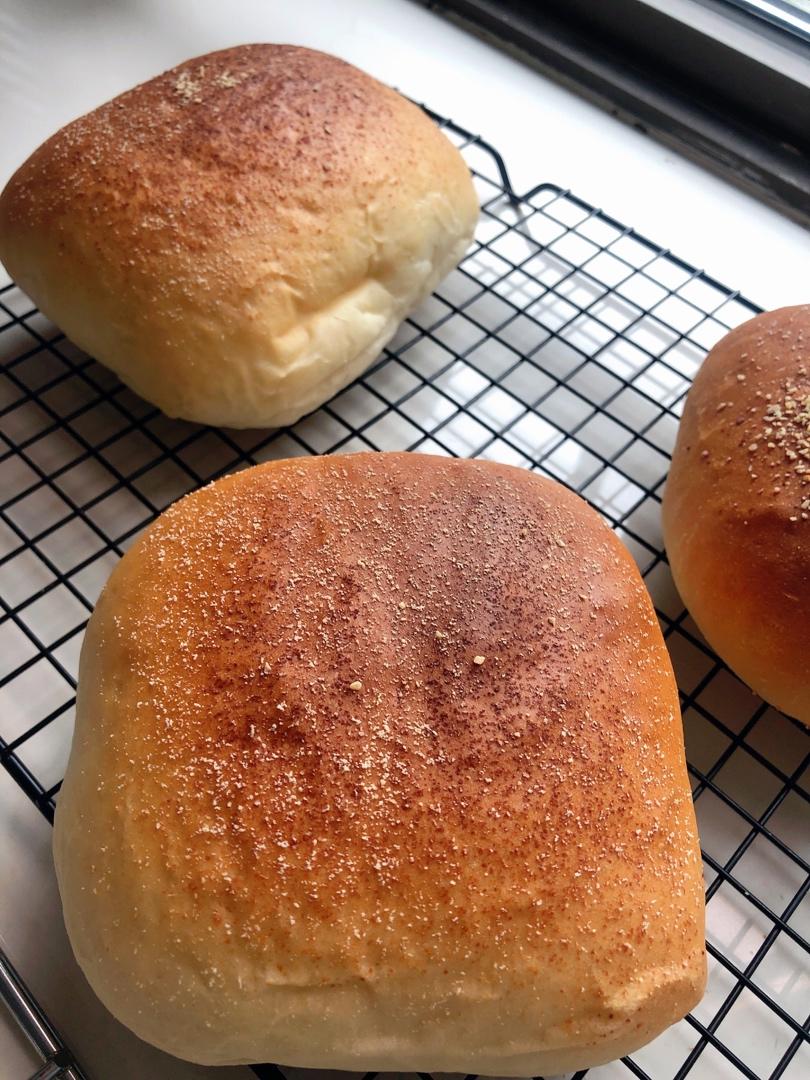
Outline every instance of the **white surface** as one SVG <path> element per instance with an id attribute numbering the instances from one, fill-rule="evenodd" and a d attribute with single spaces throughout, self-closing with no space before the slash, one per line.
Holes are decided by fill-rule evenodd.
<path id="1" fill-rule="evenodd" d="M 807 231 L 487 45 L 407 0 L 182 0 L 100 4 L 92 0 L 47 3 L 42 0 L 2 0 L 0 22 L 0 183 L 54 129 L 114 94 L 190 56 L 247 40 L 288 41 L 325 49 L 350 60 L 492 142 L 505 155 L 518 191 L 548 180 L 569 188 L 725 282 L 736 286 L 765 308 L 810 300 L 810 241 Z"/>
<path id="2" fill-rule="evenodd" d="M 0 8 L 0 180 L 56 127 L 114 93 L 190 55 L 246 40 L 285 40 L 309 44 L 341 54 L 482 135 L 502 151 L 519 191 L 547 179 L 572 189 L 767 306 L 807 299 L 810 264 L 806 232 L 493 50 L 405 0 L 282 3 L 238 2 L 45 3 L 40 0 L 7 0 Z M 121 1029 L 97 1003 L 74 966 L 63 931 L 51 864 L 48 826 L 4 773 L 0 773 L 0 932 L 8 952 L 95 1077 L 249 1077 L 247 1070 L 202 1071 L 156 1054 Z M 743 964 L 758 928 L 730 889 L 713 901 L 718 941 L 732 927 L 735 934 L 723 945 Z M 701 825 L 705 840 L 719 857 L 741 822 L 726 819 L 717 799 L 703 795 Z M 512 442 L 530 456 L 556 435 L 549 425 L 528 416 L 511 430 Z M 695 713 L 689 721 L 701 767 L 708 767 L 727 741 Z M 19 1078 L 22 1049 L 0 1018 L 0 1078 Z M 571 479 L 590 462 L 568 439 L 550 466 Z M 413 397 L 408 407 L 419 424 L 439 423 L 447 403 L 424 395 Z M 605 474 L 588 496 L 607 507 L 635 496 Z M 789 751 L 780 765 L 789 771 L 797 732 L 775 716 L 755 729 L 776 732 Z M 445 382 L 449 396 L 464 403 L 481 378 L 468 369 Z M 487 423 L 514 404 L 496 391 L 476 403 L 477 415 Z M 680 394 L 670 369 L 655 365 L 642 388 L 651 393 L 659 376 L 661 394 Z M 684 645 L 675 661 L 683 679 L 695 664 L 695 681 L 705 670 L 706 658 Z M 731 679 L 722 701 L 744 716 L 756 705 Z M 739 1052 L 756 1067 L 775 1051 L 760 1035 Z M 345 395 L 335 410 L 349 419 L 368 393 L 357 388 Z M 743 799 L 758 785 L 745 773 L 730 780 L 732 793 Z M 44 751 L 41 763 L 59 777 L 64 745 Z M 656 1078 L 669 1074 L 657 1070 L 665 1044 L 638 1057 Z M 471 423 L 463 417 L 457 432 L 450 422 L 437 438 L 474 438 Z M 673 362 L 690 375 L 696 352 L 686 343 Z M 689 1031 L 681 1025 L 669 1037 L 673 1061 Z M 807 983 L 800 978 L 783 991 L 806 1003 Z M 789 817 L 786 836 L 799 843 L 801 819 Z M 618 352 L 611 362 L 625 375 L 633 359 Z M 639 511 L 637 528 L 650 528 L 655 543 L 657 523 Z M 727 989 L 715 964 L 710 996 Z M 30 707 L 21 694 L 4 719 Z M 668 581 L 661 581 L 657 598 L 665 610 Z M 564 392 L 559 392 L 554 419 L 564 416 Z M 50 736 L 66 738 L 66 724 L 57 724 Z M 30 693 L 48 694 L 44 683 L 31 684 Z M 595 444 L 612 436 L 607 428 L 594 435 Z M 75 649 L 63 650 L 69 668 L 75 661 Z M 744 1000 L 734 1010 L 743 1020 Z M 779 971 L 767 985 L 779 985 Z M 525 320 L 512 328 L 521 335 Z"/>

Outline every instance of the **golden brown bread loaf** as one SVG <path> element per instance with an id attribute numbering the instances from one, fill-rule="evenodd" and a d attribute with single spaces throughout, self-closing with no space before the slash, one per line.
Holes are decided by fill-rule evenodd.
<path id="1" fill-rule="evenodd" d="M 358 376 L 379 354 L 405 315 L 458 263 L 472 237 L 479 207 L 468 170 L 460 154 L 420 109 L 364 73 L 333 56 L 293 46 L 252 45 L 228 49 L 188 61 L 103 105 L 55 134 L 20 167 L 0 197 L 0 258 L 13 278 L 67 335 L 169 415 L 237 428 L 292 423 Z"/>
<path id="2" fill-rule="evenodd" d="M 711 350 L 688 393 L 663 502 L 665 541 L 673 577 L 688 610 L 713 648 L 745 682 L 768 702 L 810 725 L 810 304 L 765 313 L 734 329 Z"/>
<path id="3" fill-rule="evenodd" d="M 55 822 L 55 857 L 67 925 L 77 958 L 104 1003 L 142 1037 L 182 1057 L 211 1064 L 270 1060 L 299 1066 L 519 1074 L 555 1073 L 615 1058 L 645 1043 L 697 1003 L 705 980 L 701 867 L 672 671 L 646 590 L 628 553 L 592 509 L 561 486 L 514 467 L 409 454 L 365 454 L 275 462 L 235 474 L 179 501 L 148 530 L 117 566 L 91 619 L 82 655 L 76 733 Z"/>

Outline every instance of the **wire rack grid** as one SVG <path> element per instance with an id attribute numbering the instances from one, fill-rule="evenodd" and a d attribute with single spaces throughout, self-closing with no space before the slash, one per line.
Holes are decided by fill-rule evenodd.
<path id="1" fill-rule="evenodd" d="M 661 541 L 660 500 L 684 396 L 706 351 L 732 327 L 758 311 L 752 303 L 572 194 L 547 182 L 516 196 L 500 155 L 483 140 L 430 113 L 466 155 L 483 207 L 475 242 L 457 271 L 404 323 L 378 363 L 316 413 L 283 431 L 225 431 L 168 419 L 120 384 L 113 374 L 76 350 L 12 284 L 0 290 L 0 750 L 2 763 L 46 816 L 51 819 L 71 736 L 78 655 L 84 624 L 110 569 L 145 526 L 175 498 L 220 475 L 260 461 L 297 455 L 396 449 L 494 459 L 535 470 L 568 484 L 601 512 L 631 550 L 654 598 L 678 677 L 705 866 L 710 983 L 695 1012 L 629 1059 L 589 1071 L 590 1080 L 749 1077 L 793 1080 L 810 1075 L 810 802 L 808 732 L 754 697 L 709 649 L 674 591 Z M 304 1080 L 306 1072 L 267 1065 L 255 1069 L 264 1078 Z"/>

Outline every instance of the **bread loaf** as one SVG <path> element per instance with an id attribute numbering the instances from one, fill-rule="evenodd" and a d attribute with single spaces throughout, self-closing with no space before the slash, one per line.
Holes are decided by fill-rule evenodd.
<path id="1" fill-rule="evenodd" d="M 616 1058 L 644 1044 L 696 1003 L 705 983 L 702 875 L 673 674 L 646 590 L 628 553 L 594 511 L 562 486 L 514 467 L 409 454 L 365 454 L 270 463 L 220 480 L 173 505 L 123 557 L 99 600 L 82 651 L 75 739 L 57 810 L 53 847 L 68 931 L 79 963 L 110 1010 L 145 1039 L 181 1057 L 210 1064 L 264 1061 L 353 1070 L 424 1070 L 516 1075 L 563 1072 Z"/>
<path id="2" fill-rule="evenodd" d="M 293 46 L 252 45 L 228 49 L 188 61 L 102 106 L 56 133 L 21 166 L 0 197 L 0 258 L 11 276 L 75 343 L 115 371 L 125 383 L 173 417 L 233 427 L 266 427 L 292 423 L 357 377 L 380 353 L 402 320 L 460 260 L 472 237 L 479 207 L 468 170 L 460 154 L 420 109 L 374 79 L 333 56 Z"/>
<path id="3" fill-rule="evenodd" d="M 714 649 L 747 684 L 768 702 L 810 725 L 810 304 L 765 313 L 736 328 L 714 347 L 702 366 L 687 397 L 663 502 L 665 541 L 674 580 L 689 611 Z"/>

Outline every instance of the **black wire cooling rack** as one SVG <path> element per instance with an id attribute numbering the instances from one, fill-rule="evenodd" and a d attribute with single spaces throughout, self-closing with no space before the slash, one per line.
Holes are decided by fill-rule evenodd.
<path id="1" fill-rule="evenodd" d="M 709 650 L 673 589 L 661 541 L 660 501 L 681 408 L 691 379 L 709 347 L 729 329 L 758 311 L 752 303 L 572 194 L 547 182 L 516 196 L 500 156 L 489 144 L 431 113 L 470 162 L 483 207 L 475 242 L 462 264 L 406 322 L 374 368 L 317 412 L 285 431 L 225 431 L 167 419 L 70 344 L 13 285 L 0 291 L 0 597 L 0 759 L 45 816 L 52 818 L 72 729 L 78 651 L 86 619 L 114 563 L 149 522 L 175 498 L 224 473 L 264 460 L 295 455 L 395 449 L 489 458 L 534 469 L 570 485 L 602 513 L 630 548 L 653 595 L 677 673 L 705 865 L 710 976 L 706 995 L 693 1014 L 630 1058 L 589 1072 L 590 1080 L 617 1078 L 805 1078 L 810 1076 L 810 813 L 808 732 L 754 697 Z M 283 1080 L 276 1066 L 259 1066 L 258 1075 Z"/>

